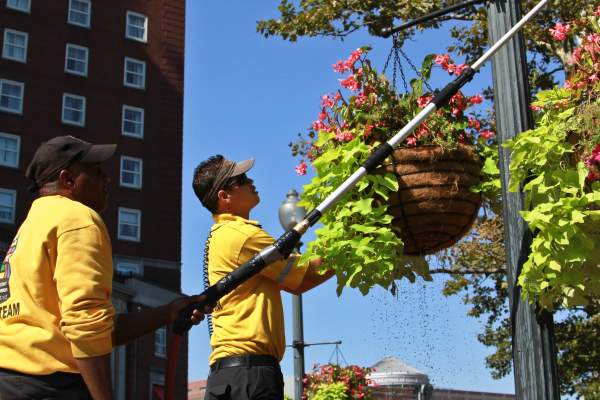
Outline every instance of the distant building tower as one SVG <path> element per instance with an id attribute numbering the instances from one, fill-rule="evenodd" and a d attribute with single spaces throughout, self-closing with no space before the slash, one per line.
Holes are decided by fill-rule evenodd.
<path id="1" fill-rule="evenodd" d="M 372 389 L 375 396 L 378 399 L 411 400 L 431 400 L 432 387 L 429 383 L 429 379 L 427 375 L 393 357 L 386 357 L 371 367 L 372 371 L 368 377 L 374 384 Z"/>
<path id="2" fill-rule="evenodd" d="M 386 357 L 371 367 L 372 371 L 368 376 L 372 383 L 372 391 L 376 399 L 385 400 L 515 400 L 514 394 L 508 394 L 474 391 L 470 391 L 442 388 L 434 388 L 429 382 L 428 376 L 422 372 L 404 363 L 393 357 Z"/>
<path id="3" fill-rule="evenodd" d="M 0 7 L 0 204 L 0 260 L 25 216 L 34 196 L 27 189 L 30 183 L 23 177 L 26 168 L 40 142 L 59 135 L 72 135 L 96 143 L 118 143 L 117 153 L 105 166 L 111 178 L 109 208 L 102 214 L 112 239 L 115 274 L 113 301 L 118 311 L 131 311 L 168 302 L 181 294 L 181 189 L 182 169 L 185 0 L 0 0 Z M 164 328 L 129 345 L 116 348 L 113 354 L 114 399 L 162 399 L 166 363 L 166 347 L 169 329 Z M 187 398 L 187 342 L 184 338 L 178 363 L 176 399 Z"/>

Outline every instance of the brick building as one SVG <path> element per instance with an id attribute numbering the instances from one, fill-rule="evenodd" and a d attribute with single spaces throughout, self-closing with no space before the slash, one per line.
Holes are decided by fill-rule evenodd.
<path id="1" fill-rule="evenodd" d="M 39 143 L 53 136 L 69 134 L 97 143 L 118 143 L 117 155 L 107 163 L 106 170 L 111 178 L 109 207 L 103 215 L 113 243 L 115 274 L 113 301 L 117 310 L 124 311 L 163 304 L 181 293 L 181 199 L 183 116 L 183 82 L 185 15 L 185 0 L 0 0 L 0 167 L 0 254 L 6 250 L 35 196 L 27 190 L 29 183 L 24 177 L 25 169 Z M 115 399 L 160 399 L 165 372 L 167 329 L 162 329 L 132 344 L 115 349 L 113 355 Z M 177 398 L 184 399 L 187 395 L 187 343 L 183 343 L 178 366 Z"/>

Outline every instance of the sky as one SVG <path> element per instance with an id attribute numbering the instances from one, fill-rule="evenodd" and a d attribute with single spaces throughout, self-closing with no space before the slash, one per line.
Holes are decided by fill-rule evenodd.
<path id="1" fill-rule="evenodd" d="M 355 33 L 343 41 L 323 38 L 302 38 L 294 44 L 275 37 L 265 38 L 256 32 L 256 20 L 278 17 L 278 1 L 215 1 L 187 0 L 186 31 L 183 177 L 182 286 L 184 293 L 193 294 L 202 292 L 202 264 L 204 243 L 212 222 L 211 216 L 196 199 L 191 187 L 192 173 L 197 164 L 214 154 L 222 154 L 233 160 L 257 159 L 250 173 L 262 201 L 251 213 L 251 218 L 260 221 L 266 231 L 276 238 L 283 233 L 276 214 L 288 190 L 293 188 L 300 192 L 312 175 L 297 176 L 293 167 L 300 161 L 292 157 L 288 144 L 307 129 L 318 116 L 321 95 L 337 91 L 339 75 L 330 68 L 337 60 L 346 58 L 352 50 L 365 45 L 372 45 L 371 60 L 380 71 L 391 48 L 391 40 L 373 38 L 362 32 Z M 466 390 L 514 393 L 513 375 L 495 381 L 485 367 L 485 357 L 492 353 L 475 339 L 481 330 L 482 322 L 466 316 L 467 308 L 458 297 L 442 297 L 443 276 L 436 276 L 433 282 L 401 282 L 399 294 L 395 297 L 381 288 L 375 288 L 365 297 L 356 289 L 346 288 L 339 298 L 336 294 L 335 278 L 303 295 L 304 339 L 307 343 L 342 340 L 340 351 L 347 363 L 368 367 L 387 356 L 393 356 L 427 374 L 433 386 Z M 189 380 L 207 379 L 210 348 L 206 324 L 202 323 L 189 332 Z M 424 34 L 406 43 L 403 49 L 417 66 L 428 53 L 442 53 L 451 40 L 447 28 Z M 316 363 L 322 364 L 335 359 L 333 345 L 309 346 L 304 352 L 307 372 Z M 492 84 L 489 65 L 464 90 L 465 94 L 474 95 L 481 87 Z M 292 341 L 292 322 L 291 295 L 283 293 L 287 342 Z M 293 350 L 288 348 L 282 362 L 283 375 L 293 375 Z M 446 74 L 434 74 L 431 84 L 434 88 L 443 86 L 451 80 Z M 302 240 L 307 243 L 315 236 L 310 231 Z"/>

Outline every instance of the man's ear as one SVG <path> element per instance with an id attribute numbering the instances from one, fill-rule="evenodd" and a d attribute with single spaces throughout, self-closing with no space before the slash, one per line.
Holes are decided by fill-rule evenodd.
<path id="1" fill-rule="evenodd" d="M 75 177 L 73 173 L 69 170 L 68 169 L 64 169 L 59 172 L 58 178 L 58 182 L 61 188 L 72 188 L 74 185 L 74 181 Z"/>

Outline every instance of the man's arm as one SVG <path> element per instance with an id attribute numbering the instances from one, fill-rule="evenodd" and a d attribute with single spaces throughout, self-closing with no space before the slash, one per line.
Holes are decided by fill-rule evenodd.
<path id="1" fill-rule="evenodd" d="M 291 293 L 297 295 L 299 295 L 319 285 L 329 279 L 336 274 L 334 270 L 328 270 L 321 274 L 319 273 L 320 267 L 324 261 L 320 258 L 308 262 L 310 263 L 306 271 L 303 279 L 301 283 L 298 287 L 293 290 L 285 290 Z"/>
<path id="2" fill-rule="evenodd" d="M 110 368 L 110 353 L 105 355 L 86 358 L 75 358 L 76 363 L 79 370 L 91 395 L 94 400 L 112 400 L 112 390 Z"/>
<path id="3" fill-rule="evenodd" d="M 125 344 L 174 321 L 178 314 L 178 312 L 191 303 L 205 301 L 205 296 L 196 295 L 198 296 L 181 297 L 165 305 L 154 308 L 150 308 L 137 312 L 125 313 L 117 316 L 113 333 L 113 346 Z M 209 306 L 202 310 L 194 309 L 191 319 L 192 323 L 197 324 L 204 319 L 204 313 L 209 313 L 213 311 Z"/>

